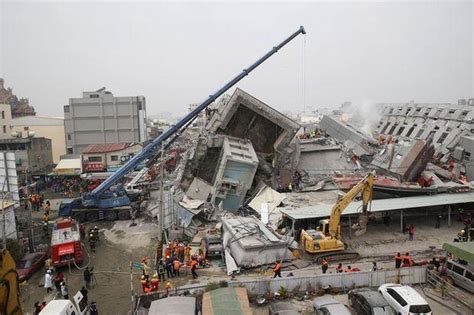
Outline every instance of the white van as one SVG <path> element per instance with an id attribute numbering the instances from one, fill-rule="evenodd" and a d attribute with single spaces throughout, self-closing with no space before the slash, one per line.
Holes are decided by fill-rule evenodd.
<path id="1" fill-rule="evenodd" d="M 405 286 L 398 284 L 382 284 L 378 290 L 382 295 L 388 303 L 395 311 L 397 314 L 406 315 L 416 314 L 417 315 L 432 315 L 432 311 L 429 305 L 426 301 L 416 290 L 409 286 Z"/>
<path id="2" fill-rule="evenodd" d="M 88 307 L 81 292 L 79 290 L 73 298 L 75 302 L 75 304 L 69 300 L 53 300 L 49 302 L 46 306 L 40 313 L 40 315 L 85 315 L 89 314 Z"/>
<path id="3" fill-rule="evenodd" d="M 474 269 L 472 266 L 460 264 L 452 260 L 447 260 L 446 265 L 446 269 L 447 275 L 451 277 L 456 285 L 463 288 L 469 292 L 474 293 Z"/>

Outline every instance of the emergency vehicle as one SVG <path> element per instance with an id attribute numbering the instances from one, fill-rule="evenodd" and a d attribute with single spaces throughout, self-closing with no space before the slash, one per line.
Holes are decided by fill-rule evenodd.
<path id="1" fill-rule="evenodd" d="M 53 226 L 51 242 L 51 256 L 54 267 L 64 266 L 74 262 L 74 261 L 78 264 L 82 263 L 84 259 L 84 252 L 80 236 L 79 225 L 75 220 L 68 218 L 64 218 L 62 219 L 57 219 Z"/>

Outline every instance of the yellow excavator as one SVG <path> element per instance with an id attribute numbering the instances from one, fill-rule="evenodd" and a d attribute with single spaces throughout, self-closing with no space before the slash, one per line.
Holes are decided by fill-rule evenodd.
<path id="1" fill-rule="evenodd" d="M 14 260 L 10 254 L 7 250 L 2 250 L 0 253 L 0 275 L 1 273 L 0 282 L 0 314 L 13 315 L 21 315 L 23 314 L 20 302 L 20 293 L 18 283 L 18 276 L 16 270 L 16 265 Z"/>
<path id="2" fill-rule="evenodd" d="M 351 227 L 354 231 L 355 235 L 361 235 L 365 233 L 368 220 L 368 205 L 372 200 L 373 190 L 373 186 L 375 179 L 375 173 L 370 173 L 338 200 L 332 209 L 331 214 L 329 219 L 320 220 L 317 229 L 302 230 L 300 237 L 300 245 L 307 252 L 313 254 L 321 254 L 315 259 L 319 261 L 323 258 L 334 260 L 334 258 L 341 259 L 354 259 L 359 256 L 357 252 L 346 250 L 346 246 L 341 239 L 341 228 L 340 223 L 341 215 L 347 207 L 360 193 L 362 196 L 362 212 L 359 216 L 358 222 Z"/>

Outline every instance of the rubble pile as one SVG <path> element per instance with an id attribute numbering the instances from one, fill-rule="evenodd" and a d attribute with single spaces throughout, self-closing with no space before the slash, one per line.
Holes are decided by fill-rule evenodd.
<path id="1" fill-rule="evenodd" d="M 221 221 L 225 261 L 228 273 L 236 272 L 241 269 L 271 264 L 276 260 L 288 260 L 293 258 L 289 249 L 294 239 L 294 222 L 292 228 L 282 219 L 287 209 L 300 209 L 305 211 L 312 207 L 323 216 L 338 197 L 338 192 L 346 192 L 359 182 L 368 172 L 377 171 L 374 187 L 374 199 L 429 195 L 471 189 L 465 177 L 453 175 L 457 166 L 456 162 L 446 165 L 438 159 L 440 148 L 435 134 L 425 138 L 396 137 L 392 135 L 374 132 L 372 136 L 344 116 L 342 109 L 303 126 L 240 89 L 236 89 L 233 95 L 224 97 L 199 117 L 199 121 L 192 130 L 181 135 L 180 143 L 169 150 L 166 162 L 172 172 L 166 192 L 164 226 L 182 228 L 182 233 L 191 238 Z M 148 207 L 156 212 L 156 205 Z M 381 124 L 387 119 L 383 115 Z"/>

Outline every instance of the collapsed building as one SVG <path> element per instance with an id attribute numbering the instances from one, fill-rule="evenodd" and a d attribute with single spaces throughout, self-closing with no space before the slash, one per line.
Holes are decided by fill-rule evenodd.
<path id="1" fill-rule="evenodd" d="M 468 180 L 474 180 L 474 171 L 470 163 L 473 146 L 472 138 L 474 130 L 473 126 L 474 112 L 474 99 L 472 98 L 467 100 L 463 99 L 458 100 L 458 104 L 442 103 L 417 103 L 413 102 L 405 103 L 384 103 L 378 104 L 382 109 L 382 117 L 376 129 L 377 133 L 387 136 L 396 137 L 397 139 L 422 140 L 432 139 L 434 150 L 434 159 L 442 165 L 448 165 L 453 173 L 453 179 L 457 179 L 462 174 L 466 174 Z"/>
<path id="2" fill-rule="evenodd" d="M 203 232 L 218 225 L 221 232 L 227 269 L 228 273 L 273 263 L 276 259 L 291 260 L 292 256 L 288 248 L 295 248 L 294 240 L 298 238 L 298 229 L 312 227 L 318 218 L 326 218 L 340 194 L 348 191 L 369 172 L 376 171 L 377 175 L 373 186 L 374 214 L 386 217 L 393 213 L 403 218 L 403 207 L 414 210 L 432 205 L 443 208 L 454 200 L 471 201 L 472 191 L 468 196 L 432 199 L 431 195 L 448 192 L 461 192 L 470 190 L 469 184 L 452 178 L 453 170 L 439 162 L 447 154 L 460 163 L 468 160 L 474 148 L 474 137 L 465 128 L 470 125 L 470 112 L 466 115 L 462 112 L 448 125 L 463 129 L 454 136 L 437 133 L 438 123 L 426 121 L 432 129 L 424 137 L 412 126 L 407 129 L 383 126 L 403 119 L 384 116 L 377 129 L 371 134 L 344 118 L 342 110 L 323 116 L 318 122 L 301 127 L 298 123 L 242 90 L 237 88 L 231 97 L 224 97 L 206 112 L 199 129 L 188 133 L 187 148 L 173 173 L 175 179 L 166 202 L 172 214 L 164 217 L 164 224 L 181 226 L 183 234 L 196 239 Z M 347 213 L 350 227 L 351 215 L 357 217 L 359 205 L 356 201 Z M 389 198 L 401 198 L 403 205 L 392 202 Z M 460 171 L 469 173 L 470 169 L 460 167 Z M 460 123 L 460 116 L 469 119 Z M 409 137 L 412 133 L 419 136 Z"/>

